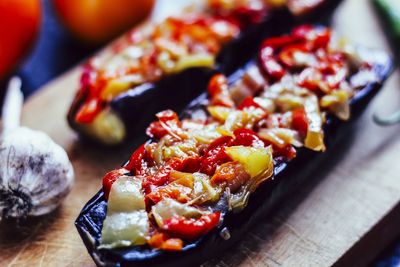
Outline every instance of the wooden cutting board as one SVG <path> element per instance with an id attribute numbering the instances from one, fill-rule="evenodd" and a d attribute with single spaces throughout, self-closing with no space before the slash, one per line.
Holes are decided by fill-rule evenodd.
<path id="1" fill-rule="evenodd" d="M 210 261 L 204 266 L 329 266 L 334 264 L 344 266 L 364 265 L 371 260 L 400 233 L 400 166 L 398 162 L 400 154 L 400 125 L 384 128 L 374 125 L 371 119 L 372 112 L 379 110 L 384 115 L 400 108 L 400 73 L 396 72 L 391 78 L 383 91 L 372 104 L 356 126 L 357 130 L 345 141 L 341 150 L 335 150 L 336 156 L 334 160 L 321 167 L 319 172 L 310 177 L 310 181 L 286 200 L 274 214 L 266 216 L 244 237 L 242 241 L 219 258 Z M 45 86 L 26 102 L 23 112 L 23 124 L 27 126 L 47 132 L 54 140 L 66 149 L 74 165 L 76 176 L 76 183 L 71 193 L 60 208 L 50 215 L 29 221 L 16 230 L 12 225 L 2 223 L 0 229 L 0 266 L 90 266 L 94 265 L 78 235 L 73 223 L 82 207 L 100 188 L 101 178 L 105 172 L 118 166 L 128 158 L 130 152 L 135 147 L 107 150 L 80 143 L 75 133 L 70 130 L 65 121 L 65 115 L 77 87 L 79 68 L 75 68 Z M 387 48 L 387 44 L 369 1 L 346 0 L 338 11 L 335 18 L 335 28 L 353 41 L 374 47 Z"/>

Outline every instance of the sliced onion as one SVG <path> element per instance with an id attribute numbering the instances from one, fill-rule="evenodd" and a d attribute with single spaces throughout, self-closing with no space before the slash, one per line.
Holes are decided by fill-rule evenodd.
<path id="1" fill-rule="evenodd" d="M 273 128 L 271 129 L 261 129 L 258 133 L 260 137 L 270 142 L 280 148 L 284 148 L 288 145 L 292 145 L 298 147 L 304 146 L 300 140 L 300 138 L 298 132 L 290 129 L 284 128 Z"/>
<path id="2" fill-rule="evenodd" d="M 203 213 L 202 211 L 198 209 L 169 198 L 165 198 L 152 207 L 152 213 L 155 220 L 158 226 L 162 227 L 164 221 L 171 218 L 175 216 L 183 216 L 187 218 L 196 218 L 200 217 Z"/>
<path id="3" fill-rule="evenodd" d="M 324 137 L 324 133 L 322 128 L 323 122 L 323 118 L 320 112 L 318 99 L 315 95 L 311 95 L 305 98 L 304 107 L 306 115 L 308 122 L 308 129 L 304 144 L 308 148 L 317 151 L 325 151 Z"/>

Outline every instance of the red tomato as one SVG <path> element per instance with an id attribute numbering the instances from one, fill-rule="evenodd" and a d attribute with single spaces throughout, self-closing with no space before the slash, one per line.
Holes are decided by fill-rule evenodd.
<path id="1" fill-rule="evenodd" d="M 39 30 L 41 18 L 41 9 L 40 0 L 0 0 L 0 79 L 2 79 L 13 70 L 30 47 L 35 39 Z"/>
<path id="2" fill-rule="evenodd" d="M 79 39 L 90 44 L 101 44 L 111 40 L 130 28 L 135 24 L 141 21 L 149 15 L 154 4 L 154 0 L 54 0 L 53 2 L 56 10 L 65 26 Z"/>

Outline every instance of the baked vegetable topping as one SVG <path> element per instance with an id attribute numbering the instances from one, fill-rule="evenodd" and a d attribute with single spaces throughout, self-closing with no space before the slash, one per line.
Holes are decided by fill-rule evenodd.
<path id="1" fill-rule="evenodd" d="M 83 101 L 74 115 L 74 122 L 84 125 L 93 124 L 95 128 L 122 128 L 100 125 L 96 118 L 100 116 L 108 117 L 108 104 L 119 95 L 141 84 L 155 82 L 171 74 L 180 72 L 186 69 L 198 67 L 215 68 L 215 59 L 223 45 L 235 38 L 244 30 L 250 26 L 262 22 L 268 10 L 285 7 L 297 15 L 304 13 L 319 5 L 321 1 L 311 3 L 304 8 L 301 0 L 277 1 L 253 0 L 236 0 L 232 1 L 218 0 L 204 0 L 182 15 L 169 17 L 157 24 L 148 23 L 138 28 L 133 30 L 122 39 L 115 43 L 108 53 L 103 53 L 90 59 L 85 66 L 81 76 L 80 88 L 77 97 Z M 116 133 L 114 139 L 119 140 L 124 133 Z M 106 123 L 117 124 L 114 120 Z"/>
<path id="2" fill-rule="evenodd" d="M 329 113 L 344 121 L 350 117 L 349 100 L 356 94 L 358 89 L 370 82 L 377 81 L 370 63 L 362 61 L 354 48 L 343 39 L 335 36 L 328 28 L 304 25 L 294 29 L 291 34 L 265 40 L 260 50 L 258 60 L 249 66 L 239 80 L 229 86 L 226 78 L 220 74 L 213 77 L 209 83 L 207 103 L 187 117 L 180 120 L 175 112 L 168 110 L 156 114 L 158 120 L 150 124 L 146 132 L 152 139 L 141 146 L 133 153 L 127 165 L 106 175 L 103 181 L 103 190 L 108 200 L 107 216 L 104 223 L 101 242 L 103 247 L 113 247 L 145 244 L 156 249 L 167 250 L 181 250 L 185 244 L 202 237 L 219 225 L 227 212 L 238 212 L 246 207 L 250 195 L 264 182 L 273 177 L 274 165 L 278 162 L 286 162 L 296 157 L 296 148 L 303 146 L 314 151 L 325 151 L 323 126 Z M 116 216 L 123 218 L 123 222 L 114 222 Z"/>

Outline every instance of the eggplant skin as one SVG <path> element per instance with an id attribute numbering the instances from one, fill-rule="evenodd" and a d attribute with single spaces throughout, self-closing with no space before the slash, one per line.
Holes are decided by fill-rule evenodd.
<path id="1" fill-rule="evenodd" d="M 164 267 L 175 266 L 187 266 L 200 264 L 224 251 L 240 239 L 249 229 L 253 225 L 276 207 L 278 203 L 281 203 L 288 194 L 295 191 L 298 186 L 305 183 L 310 173 L 317 170 L 319 165 L 334 155 L 333 148 L 340 146 L 340 138 L 345 136 L 372 99 L 377 94 L 392 71 L 393 67 L 392 61 L 386 53 L 380 51 L 362 48 L 358 48 L 359 54 L 370 62 L 374 62 L 373 69 L 378 81 L 368 84 L 359 91 L 350 102 L 351 114 L 350 121 L 344 122 L 332 116 L 328 116 L 324 129 L 325 133 L 325 140 L 328 150 L 322 153 L 316 152 L 302 148 L 298 150 L 297 157 L 289 162 L 277 162 L 274 171 L 274 179 L 266 180 L 250 197 L 248 205 L 239 213 L 233 213 L 229 212 L 224 214 L 222 223 L 214 230 L 192 243 L 188 244 L 180 252 L 169 252 L 152 249 L 145 246 L 139 246 L 107 250 L 98 248 L 103 221 L 106 216 L 107 203 L 101 190 L 85 205 L 75 223 L 77 229 L 96 264 L 100 266 L 160 266 Z M 185 112 L 195 109 L 205 96 L 204 93 L 188 107 Z M 231 238 L 225 241 L 220 235 L 220 231 L 225 228 L 229 230 Z M 237 77 L 241 75 L 233 75 Z"/>
<path id="2" fill-rule="evenodd" d="M 293 25 L 307 23 L 317 23 L 328 24 L 334 9 L 339 5 L 342 0 L 325 0 L 313 10 L 298 16 L 292 15 L 287 9 L 275 10 L 268 14 L 262 23 L 251 26 L 241 33 L 239 37 L 233 40 L 224 47 L 216 58 L 216 65 L 214 69 L 192 68 L 176 74 L 165 77 L 154 83 L 146 83 L 133 88 L 115 98 L 110 104 L 109 108 L 119 121 L 122 126 L 124 134 L 115 139 L 105 136 L 97 130 L 91 125 L 79 124 L 75 121 L 75 117 L 86 96 L 78 91 L 67 115 L 67 119 L 70 127 L 79 133 L 84 139 L 106 145 L 119 145 L 143 133 L 149 122 L 153 120 L 155 113 L 164 109 L 173 107 L 176 112 L 181 112 L 185 105 L 206 89 L 205 84 L 216 71 L 229 75 L 249 61 L 255 54 L 263 39 L 270 36 L 289 31 Z"/>

